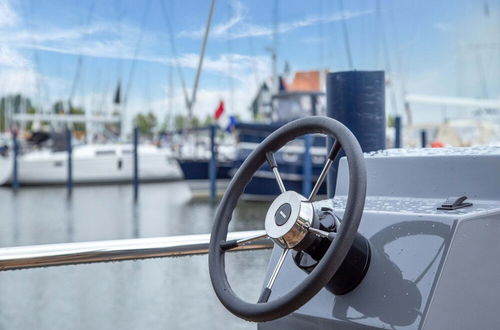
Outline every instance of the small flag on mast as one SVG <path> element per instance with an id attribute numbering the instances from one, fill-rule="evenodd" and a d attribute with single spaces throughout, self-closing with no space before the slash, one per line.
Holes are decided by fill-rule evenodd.
<path id="1" fill-rule="evenodd" d="M 218 120 L 222 115 L 224 111 L 224 101 L 221 100 L 216 110 L 215 111 L 214 116 L 215 120 Z"/>

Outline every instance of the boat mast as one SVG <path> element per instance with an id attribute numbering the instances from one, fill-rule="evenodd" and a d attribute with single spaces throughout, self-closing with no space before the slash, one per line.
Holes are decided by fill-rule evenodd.
<path id="1" fill-rule="evenodd" d="M 138 37 L 136 46 L 134 51 L 134 55 L 131 64 L 127 82 L 124 90 L 123 99 L 121 106 L 121 114 L 122 118 L 121 127 L 121 138 L 123 141 L 126 137 L 125 130 L 125 126 L 127 115 L 127 108 L 130 95 L 132 89 L 132 85 L 134 80 L 137 61 L 139 56 L 139 52 L 142 45 L 143 38 L 145 25 L 147 22 L 149 11 L 152 0 L 148 0 L 145 5 L 141 20 L 140 32 Z"/>
<path id="2" fill-rule="evenodd" d="M 187 108 L 189 103 L 189 98 L 184 77 L 176 48 L 175 39 L 173 31 L 171 22 L 169 18 L 165 4 L 165 0 L 160 1 L 161 8 L 161 12 L 163 16 L 166 27 L 169 34 L 169 38 L 171 50 L 175 63 L 177 70 L 178 75 L 181 85 L 183 93 L 185 104 Z M 170 8 L 169 11 L 173 11 Z M 170 63 L 170 68 L 172 66 Z M 171 1 L 170 4 L 171 6 Z M 168 96 L 171 97 L 173 96 Z"/>
<path id="3" fill-rule="evenodd" d="M 188 115 L 188 125 L 192 125 L 191 124 L 193 117 L 192 111 L 193 107 L 196 100 L 196 95 L 204 59 L 209 32 L 214 9 L 216 0 L 212 0 L 211 2 L 204 35 L 198 66 L 194 83 L 194 86 L 191 98 L 187 103 Z"/>
<path id="4" fill-rule="evenodd" d="M 273 85 L 272 89 L 272 93 L 279 93 L 279 83 L 277 69 L 277 57 L 278 39 L 277 35 L 278 35 L 277 31 L 278 27 L 278 5 L 279 7 L 278 0 L 274 0 L 273 17 L 273 46 L 271 50 L 272 64 L 272 81 Z"/>

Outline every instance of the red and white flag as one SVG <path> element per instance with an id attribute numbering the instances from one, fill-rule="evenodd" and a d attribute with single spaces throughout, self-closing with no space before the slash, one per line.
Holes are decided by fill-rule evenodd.
<path id="1" fill-rule="evenodd" d="M 222 115 L 224 111 L 224 101 L 221 100 L 216 110 L 215 109 L 214 116 L 215 120 L 218 120 Z"/>

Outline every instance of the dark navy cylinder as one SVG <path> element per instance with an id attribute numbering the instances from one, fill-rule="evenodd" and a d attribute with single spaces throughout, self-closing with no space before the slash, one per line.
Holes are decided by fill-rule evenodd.
<path id="1" fill-rule="evenodd" d="M 16 190 L 19 188 L 18 171 L 18 163 L 19 145 L 17 139 L 17 130 L 12 131 L 12 139 L 13 159 L 12 182 L 11 183 L 13 189 Z"/>
<path id="2" fill-rule="evenodd" d="M 215 142 L 217 131 L 217 126 L 213 123 L 210 127 L 210 148 L 211 154 L 209 162 L 208 173 L 210 189 L 210 201 L 215 202 L 217 198 L 216 182 L 217 178 L 217 157 L 216 142 Z"/>
<path id="3" fill-rule="evenodd" d="M 132 181 L 133 185 L 133 193 L 134 201 L 138 201 L 139 189 L 139 160 L 138 156 L 139 150 L 138 152 L 139 146 L 139 129 L 138 127 L 134 127 L 133 132 L 133 177 Z"/>
<path id="4" fill-rule="evenodd" d="M 385 149 L 386 136 L 385 97 L 385 79 L 383 71 L 347 71 L 341 72 L 329 73 L 327 79 L 327 116 L 336 119 L 345 125 L 351 130 L 358 140 L 364 153 L 382 149 Z M 331 199 L 334 195 L 336 185 L 338 164 L 341 154 L 337 158 L 328 177 L 327 183 L 328 195 Z M 328 138 L 328 147 L 331 148 L 332 140 Z"/>
<path id="5" fill-rule="evenodd" d="M 422 148 L 426 148 L 427 146 L 427 133 L 425 129 L 421 130 L 421 146 Z"/>
<path id="6" fill-rule="evenodd" d="M 72 134 L 71 130 L 67 127 L 66 128 L 66 134 L 67 156 L 67 183 L 66 181 L 68 195 L 72 195 L 73 183 L 73 174 L 72 143 Z"/>
<path id="7" fill-rule="evenodd" d="M 394 141 L 394 148 L 401 148 L 402 146 L 402 120 L 401 116 L 397 115 L 399 116 L 395 116 L 394 125 L 395 131 L 394 129 L 395 134 Z"/>

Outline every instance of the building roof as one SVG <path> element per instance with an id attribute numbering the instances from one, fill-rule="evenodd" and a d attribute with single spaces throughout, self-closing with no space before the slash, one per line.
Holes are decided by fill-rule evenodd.
<path id="1" fill-rule="evenodd" d="M 300 92 L 318 92 L 322 90 L 321 85 L 321 71 L 304 71 L 300 72 L 296 72 L 292 83 L 286 85 L 287 91 L 291 92 L 295 91 Z"/>

